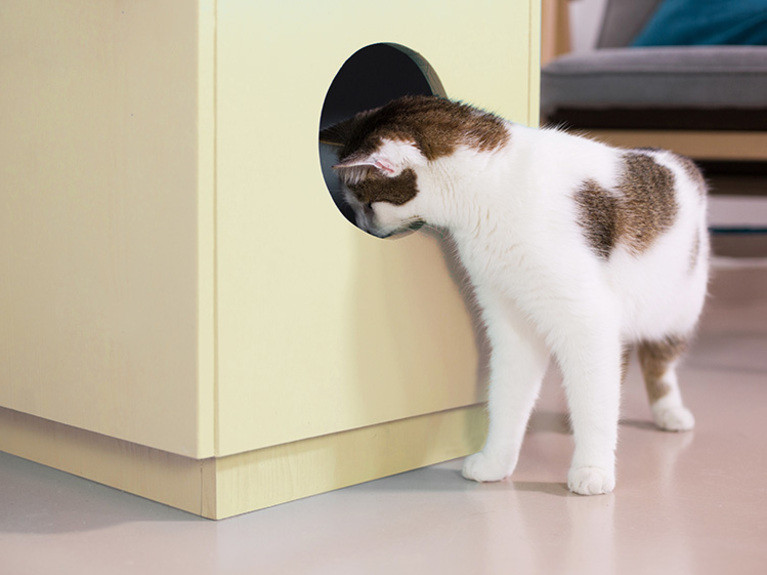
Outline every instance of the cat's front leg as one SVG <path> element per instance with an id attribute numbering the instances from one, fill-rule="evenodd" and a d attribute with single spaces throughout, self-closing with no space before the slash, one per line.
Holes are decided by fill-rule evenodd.
<path id="1" fill-rule="evenodd" d="M 548 353 L 543 342 L 525 323 L 514 309 L 506 305 L 491 305 L 485 305 L 484 317 L 491 348 L 488 402 L 489 426 L 487 439 L 483 450 L 465 459 L 462 472 L 465 478 L 481 482 L 499 481 L 511 475 L 516 465 L 527 423 L 548 364 Z"/>

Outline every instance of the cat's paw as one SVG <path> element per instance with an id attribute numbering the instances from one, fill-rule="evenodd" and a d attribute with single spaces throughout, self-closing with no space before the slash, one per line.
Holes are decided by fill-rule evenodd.
<path id="1" fill-rule="evenodd" d="M 694 417 L 690 411 L 682 406 L 674 406 L 662 408 L 653 408 L 653 418 L 656 425 L 663 430 L 672 431 L 685 431 L 693 429 L 695 422 Z"/>
<path id="2" fill-rule="evenodd" d="M 493 482 L 500 481 L 511 475 L 511 471 L 510 466 L 499 458 L 495 457 L 489 456 L 483 452 L 479 452 L 466 458 L 463 465 L 462 474 L 464 478 L 480 482 Z"/>
<path id="3" fill-rule="evenodd" d="M 592 467 L 580 467 L 575 469 L 571 469 L 568 474 L 568 487 L 570 491 L 583 495 L 594 495 L 608 493 L 612 492 L 615 486 L 615 477 L 614 472 L 598 467 Z"/>

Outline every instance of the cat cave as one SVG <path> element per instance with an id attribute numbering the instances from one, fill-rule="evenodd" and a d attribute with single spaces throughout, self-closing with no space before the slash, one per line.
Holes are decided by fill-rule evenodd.
<path id="1" fill-rule="evenodd" d="M 436 73 L 421 55 L 403 46 L 382 43 L 363 47 L 350 57 L 339 70 L 329 88 L 323 106 L 320 118 L 320 131 L 329 128 L 361 112 L 379 107 L 399 97 L 407 95 L 434 95 L 445 97 L 445 91 Z M 320 156 L 323 178 L 335 204 L 348 221 L 354 223 L 354 214 L 344 200 L 340 182 L 332 167 L 337 161 L 337 142 L 324 141 L 320 133 Z"/>
<path id="2" fill-rule="evenodd" d="M 5 7 L 0 29 L 1 186 L 0 301 L 4 301 L 0 344 L 0 449 L 44 464 L 210 518 L 222 518 L 468 454 L 481 447 L 485 427 L 473 322 L 436 236 L 419 232 L 391 241 L 374 238 L 349 223 L 330 167 L 335 158 L 319 141 L 318 129 L 404 94 L 431 93 L 467 101 L 524 124 L 537 124 L 539 4 L 531 0 L 477 5 L 460 1 L 388 2 L 331 0 L 303 5 L 232 0 L 137 3 L 72 1 L 52 10 L 43 2 L 14 2 Z"/>

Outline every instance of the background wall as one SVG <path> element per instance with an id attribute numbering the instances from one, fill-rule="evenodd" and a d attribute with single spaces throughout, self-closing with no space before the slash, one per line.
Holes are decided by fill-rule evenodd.
<path id="1" fill-rule="evenodd" d="M 572 52 L 583 52 L 594 48 L 602 16 L 607 0 L 571 0 L 569 3 L 569 12 L 571 27 Z"/>

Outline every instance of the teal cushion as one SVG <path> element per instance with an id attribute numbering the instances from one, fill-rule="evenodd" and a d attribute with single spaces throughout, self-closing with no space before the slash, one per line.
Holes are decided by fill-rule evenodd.
<path id="1" fill-rule="evenodd" d="M 634 40 L 632 46 L 730 45 L 767 45 L 767 0 L 664 0 L 647 24 Z"/>

